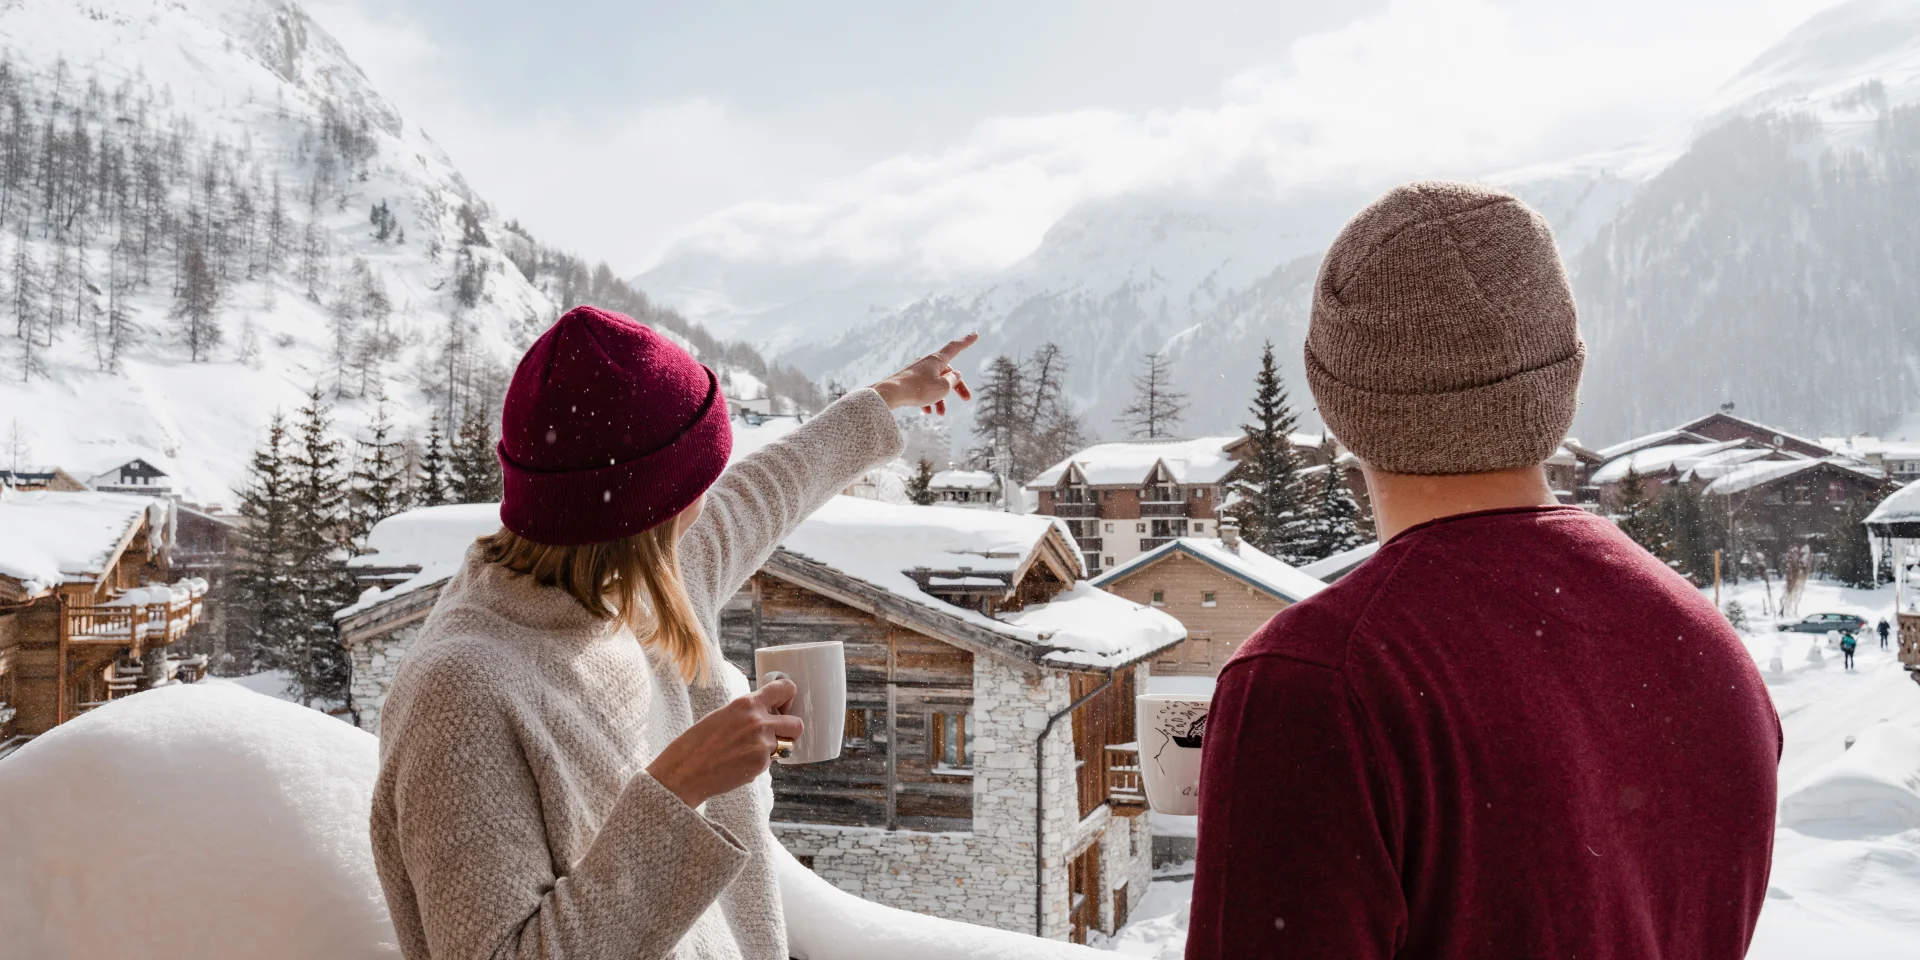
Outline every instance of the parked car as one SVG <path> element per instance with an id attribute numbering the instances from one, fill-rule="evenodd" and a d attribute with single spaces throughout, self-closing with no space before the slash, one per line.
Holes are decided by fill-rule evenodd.
<path id="1" fill-rule="evenodd" d="M 1777 624 L 1777 630 L 1806 633 L 1823 634 L 1833 631 L 1862 631 L 1868 623 L 1865 619 L 1856 615 L 1835 613 L 1818 613 L 1807 616 L 1798 622 Z"/>

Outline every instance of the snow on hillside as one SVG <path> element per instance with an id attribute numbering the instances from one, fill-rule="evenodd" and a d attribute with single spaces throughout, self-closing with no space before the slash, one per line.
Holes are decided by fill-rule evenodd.
<path id="1" fill-rule="evenodd" d="M 521 348 L 567 304 L 603 294 L 613 281 L 501 224 L 421 127 L 403 120 L 334 41 L 296 4 L 279 0 L 17 0 L 0 6 L 0 218 L 0 291 L 14 336 L 0 336 L 0 432 L 22 463 L 56 464 L 81 477 L 139 456 L 170 473 L 187 499 L 228 502 L 271 413 L 294 410 L 316 384 L 336 403 L 341 433 L 355 434 L 383 392 L 404 436 L 420 437 L 433 413 L 456 418 L 469 406 L 493 403 Z M 708 361 L 758 387 L 759 357 L 709 356 Z"/>
<path id="2" fill-rule="evenodd" d="M 1845 671 L 1828 637 L 1774 631 L 1773 620 L 1760 616 L 1768 598 L 1764 585 L 1754 582 L 1731 589 L 1722 600 L 1739 602 L 1754 624 L 1743 635 L 1780 714 L 1785 740 L 1779 775 L 1781 820 L 1776 834 L 1772 877 L 1749 957 L 1753 960 L 1796 960 L 1816 956 L 1843 956 L 1860 960 L 1904 960 L 1920 953 L 1920 692 L 1890 651 L 1879 651 L 1876 639 L 1863 636 L 1854 672 Z M 1175 960 L 1183 956 L 1192 881 L 1159 881 L 1112 945 L 1120 955 Z M 1808 584 L 1798 612 L 1855 613 L 1873 622 L 1892 613 L 1893 587 L 1859 591 L 1821 580 Z"/>

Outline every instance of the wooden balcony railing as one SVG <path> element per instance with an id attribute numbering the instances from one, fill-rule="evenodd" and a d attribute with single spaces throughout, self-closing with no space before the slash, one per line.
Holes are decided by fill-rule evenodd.
<path id="1" fill-rule="evenodd" d="M 1137 816 L 1146 812 L 1147 806 L 1136 743 L 1107 746 L 1108 772 L 1107 794 L 1109 804 L 1114 814 L 1121 816 Z"/>
<path id="2" fill-rule="evenodd" d="M 1184 501 L 1144 501 L 1139 504 L 1141 517 L 1187 517 L 1188 504 Z"/>
<path id="3" fill-rule="evenodd" d="M 205 581 L 196 578 L 170 586 L 135 588 L 104 604 L 66 606 L 66 642 L 77 644 L 126 646 L 136 648 L 170 644 L 182 638 L 190 627 L 201 619 L 207 586 Z"/>
<path id="4" fill-rule="evenodd" d="M 1098 516 L 1098 505 L 1094 503 L 1081 503 L 1059 502 L 1053 503 L 1053 514 L 1065 518 L 1093 518 Z"/>

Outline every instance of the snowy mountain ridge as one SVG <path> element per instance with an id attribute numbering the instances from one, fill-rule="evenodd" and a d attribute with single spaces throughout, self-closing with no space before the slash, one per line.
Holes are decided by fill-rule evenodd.
<path id="1" fill-rule="evenodd" d="M 419 438 L 434 415 L 455 422 L 470 408 L 494 404 L 520 351 L 565 303 L 625 298 L 627 310 L 705 354 L 736 395 L 760 395 L 765 367 L 751 350 L 726 347 L 588 265 L 501 223 L 437 145 L 382 97 L 341 47 L 296 4 L 279 0 L 16 0 L 0 6 L 0 288 L 13 335 L 0 332 L 0 467 L 58 465 L 81 477 L 139 456 L 162 468 L 190 500 L 230 503 L 273 411 L 293 412 L 317 385 L 335 405 L 338 431 L 351 438 L 367 423 L 382 396 L 401 436 Z"/>
<path id="2" fill-rule="evenodd" d="M 1920 345 L 1904 318 L 1920 310 L 1920 293 L 1909 303 L 1906 226 L 1906 110 L 1920 103 L 1920 4 L 1910 0 L 1855 0 L 1812 17 L 1734 76 L 1694 121 L 1620 148 L 1482 177 L 1534 203 L 1554 226 L 1581 304 L 1591 352 L 1578 432 L 1594 438 L 1627 436 L 1698 415 L 1725 402 L 1803 433 L 1897 432 L 1920 416 Z M 882 372 L 922 340 L 967 328 L 982 330 L 981 359 L 1055 340 L 1075 364 L 1068 388 L 1097 432 L 1116 434 L 1104 418 L 1123 404 L 1139 353 L 1163 349 L 1174 357 L 1177 385 L 1193 394 L 1187 432 L 1229 430 L 1243 415 L 1253 364 L 1264 341 L 1272 340 L 1298 407 L 1310 408 L 1298 356 L 1319 249 L 1368 196 L 1312 190 L 1275 199 L 1122 196 L 1064 217 L 1030 256 L 996 273 L 910 295 L 926 278 L 896 284 L 870 264 L 859 281 L 817 299 L 801 275 L 763 286 L 753 311 L 729 311 L 727 290 L 748 288 L 774 268 L 708 252 L 705 315 L 734 335 L 783 351 L 812 374 L 852 382 Z M 681 268 L 671 260 L 640 278 L 649 285 Z M 670 284 L 656 288 L 681 303 Z"/>

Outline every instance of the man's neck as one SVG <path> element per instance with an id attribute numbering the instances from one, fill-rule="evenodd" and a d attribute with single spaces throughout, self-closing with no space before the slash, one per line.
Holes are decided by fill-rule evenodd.
<path id="1" fill-rule="evenodd" d="M 1434 519 L 1479 511 L 1558 504 L 1540 465 L 1486 473 L 1429 476 L 1386 473 L 1362 464 L 1369 491 L 1379 540 L 1384 543 L 1402 531 Z"/>

